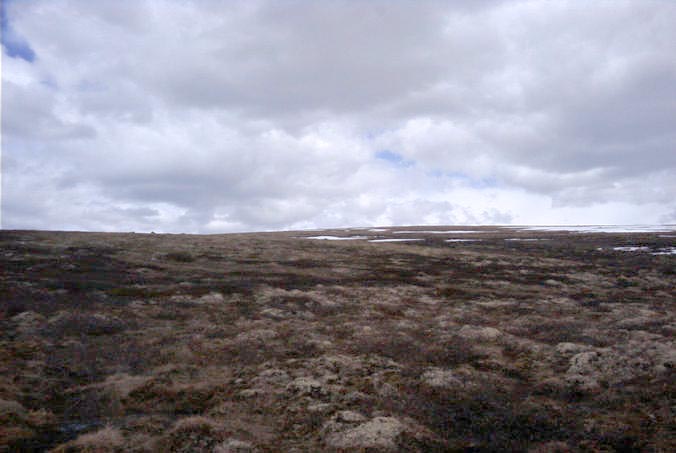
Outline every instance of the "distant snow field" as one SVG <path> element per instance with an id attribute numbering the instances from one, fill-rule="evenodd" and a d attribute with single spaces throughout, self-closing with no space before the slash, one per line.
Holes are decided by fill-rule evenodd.
<path id="1" fill-rule="evenodd" d="M 632 252 L 647 252 L 651 251 L 651 248 L 646 246 L 618 246 L 611 249 L 615 251 Z M 650 254 L 654 255 L 669 255 L 676 254 L 676 247 L 668 247 L 664 248 L 660 248 Z M 604 250 L 600 248 L 599 250 Z"/>
<path id="2" fill-rule="evenodd" d="M 414 238 L 407 238 L 405 239 L 377 239 L 369 240 L 368 242 L 378 243 L 381 242 L 404 242 L 417 241 L 421 241 L 424 239 Z"/>
<path id="3" fill-rule="evenodd" d="M 676 231 L 676 225 L 579 225 L 575 226 L 539 226 L 517 227 L 506 227 L 517 229 L 521 231 L 566 231 L 588 233 L 618 233 L 669 232 Z"/>
<path id="4" fill-rule="evenodd" d="M 366 236 L 351 236 L 347 237 L 333 236 L 309 236 L 307 237 L 302 237 L 303 239 L 324 240 L 359 240 L 368 239 L 368 237 Z"/>
<path id="5" fill-rule="evenodd" d="M 634 252 L 635 251 L 646 251 L 650 250 L 650 248 L 645 246 L 620 246 L 616 247 L 613 247 L 613 250 L 618 251 Z"/>

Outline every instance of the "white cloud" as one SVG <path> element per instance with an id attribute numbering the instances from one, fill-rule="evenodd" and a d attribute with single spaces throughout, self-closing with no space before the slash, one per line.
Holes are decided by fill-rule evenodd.
<path id="1" fill-rule="evenodd" d="M 14 40 L 23 40 L 36 55 L 31 63 L 3 50 L 3 227 L 20 228 L 185 231 L 224 231 L 358 225 L 444 223 L 574 223 L 655 222 L 674 217 L 676 188 L 676 62 L 673 58 L 676 6 L 666 2 L 617 2 L 580 6 L 579 2 L 490 1 L 484 2 L 309 2 L 46 1 L 7 3 Z M 377 158 L 383 149 L 402 158 L 400 165 Z"/>

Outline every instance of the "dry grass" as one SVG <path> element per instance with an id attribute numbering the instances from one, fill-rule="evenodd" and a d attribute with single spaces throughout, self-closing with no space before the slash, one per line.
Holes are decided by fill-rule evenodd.
<path id="1" fill-rule="evenodd" d="M 111 426 L 106 426 L 100 430 L 82 435 L 73 441 L 52 451 L 55 453 L 77 452 L 86 453 L 104 453 L 121 452 L 125 451 L 125 443 L 124 438 L 120 430 Z"/>

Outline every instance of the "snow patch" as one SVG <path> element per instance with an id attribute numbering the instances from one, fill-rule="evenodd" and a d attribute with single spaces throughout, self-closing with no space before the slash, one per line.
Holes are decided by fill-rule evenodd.
<path id="1" fill-rule="evenodd" d="M 676 230 L 676 226 L 672 225 L 573 225 L 569 226 L 541 226 L 515 227 L 520 231 L 566 231 L 588 233 L 626 233 L 659 232 L 671 232 Z"/>
<path id="2" fill-rule="evenodd" d="M 642 246 L 620 246 L 618 247 L 613 247 L 612 249 L 616 251 L 634 252 L 637 251 L 648 251 L 650 247 Z"/>
<path id="3" fill-rule="evenodd" d="M 660 249 L 656 252 L 652 253 L 654 255 L 676 255 L 676 247 L 669 247 L 667 248 Z"/>
<path id="4" fill-rule="evenodd" d="M 369 238 L 366 236 L 351 236 L 347 237 L 333 236 L 310 236 L 308 237 L 302 237 L 303 239 L 324 240 L 361 240 Z"/>
<path id="5" fill-rule="evenodd" d="M 375 239 L 367 241 L 376 243 L 381 242 L 401 242 L 418 241 L 422 241 L 423 239 L 412 238 L 410 238 L 405 239 Z"/>
<path id="6" fill-rule="evenodd" d="M 614 251 L 631 252 L 650 252 L 651 248 L 647 246 L 618 246 L 610 248 Z M 676 247 L 667 247 L 665 248 L 660 248 L 652 251 L 651 255 L 672 255 L 676 254 Z M 601 251 L 608 250 L 601 247 L 596 248 L 596 250 Z"/>

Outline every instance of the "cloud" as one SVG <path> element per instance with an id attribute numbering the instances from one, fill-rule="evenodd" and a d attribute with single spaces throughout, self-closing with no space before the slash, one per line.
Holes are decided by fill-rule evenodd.
<path id="1" fill-rule="evenodd" d="M 481 2 L 284 2 L 66 1 L 7 2 L 6 6 L 2 80 L 3 186 L 2 220 L 4 228 L 84 229 L 205 232 L 407 223 L 527 223 L 654 222 L 673 217 L 676 188 L 676 61 L 672 57 L 676 6 L 666 2 L 615 2 L 581 6 L 576 2 L 489 1 Z"/>

